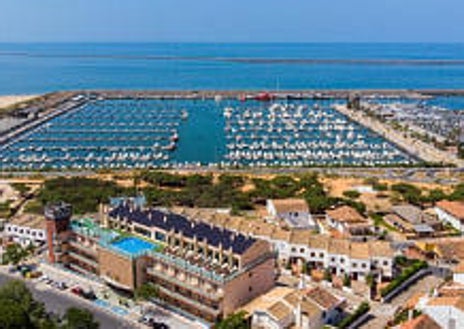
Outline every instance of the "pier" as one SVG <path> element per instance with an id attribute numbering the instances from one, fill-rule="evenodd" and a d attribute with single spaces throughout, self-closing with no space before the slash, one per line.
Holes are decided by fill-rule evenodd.
<path id="1" fill-rule="evenodd" d="M 442 151 L 418 139 L 410 137 L 405 137 L 402 133 L 383 123 L 366 115 L 360 110 L 354 110 L 350 109 L 345 105 L 335 105 L 334 109 L 348 117 L 352 120 L 376 132 L 402 149 L 424 161 L 434 163 L 449 163 L 460 167 L 464 167 L 464 160 L 458 158 L 454 155 L 448 152 Z"/>

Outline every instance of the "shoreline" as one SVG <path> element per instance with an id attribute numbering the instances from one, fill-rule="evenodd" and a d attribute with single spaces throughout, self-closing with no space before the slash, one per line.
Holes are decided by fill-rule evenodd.
<path id="1" fill-rule="evenodd" d="M 17 94 L 15 95 L 0 95 L 0 112 L 5 109 L 11 106 L 28 101 L 29 101 L 40 96 L 40 94 Z"/>

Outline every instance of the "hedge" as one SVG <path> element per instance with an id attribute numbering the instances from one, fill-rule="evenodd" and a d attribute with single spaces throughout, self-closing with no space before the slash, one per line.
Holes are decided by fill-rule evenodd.
<path id="1" fill-rule="evenodd" d="M 428 267 L 428 264 L 424 261 L 416 261 L 410 266 L 404 269 L 400 275 L 391 281 L 389 285 L 385 287 L 381 290 L 381 296 L 384 297 L 394 290 L 419 271 Z"/>
<path id="2" fill-rule="evenodd" d="M 355 311 L 355 312 L 350 315 L 346 317 L 338 324 L 338 328 L 347 328 L 353 323 L 360 317 L 368 312 L 369 312 L 370 308 L 369 304 L 366 302 L 362 302 Z"/>

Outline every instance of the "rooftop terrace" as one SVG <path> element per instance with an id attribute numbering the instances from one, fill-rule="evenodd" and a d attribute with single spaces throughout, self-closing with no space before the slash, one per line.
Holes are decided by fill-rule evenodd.
<path id="1" fill-rule="evenodd" d="M 200 242 L 205 240 L 212 246 L 225 249 L 231 248 L 234 253 L 238 254 L 242 254 L 257 241 L 256 239 L 248 236 L 202 222 L 196 222 L 187 218 L 182 215 L 165 212 L 155 209 L 151 209 L 143 210 L 139 208 L 133 207 L 125 203 L 121 203 L 109 212 L 109 216 L 113 218 L 125 218 L 130 221 L 135 222 L 148 227 L 156 227 L 168 232 L 173 231 L 176 233 L 182 233 L 185 237 L 193 239 L 195 236 Z"/>

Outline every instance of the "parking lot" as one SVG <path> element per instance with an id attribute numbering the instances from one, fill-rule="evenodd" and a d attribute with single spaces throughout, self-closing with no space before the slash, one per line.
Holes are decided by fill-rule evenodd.
<path id="1" fill-rule="evenodd" d="M 152 303 L 147 303 L 142 307 L 127 299 L 122 306 L 120 300 L 103 284 L 89 280 L 72 273 L 63 273 L 59 270 L 54 269 L 54 271 L 44 271 L 41 277 L 25 280 L 28 286 L 39 301 L 43 302 L 48 310 L 63 315 L 67 308 L 72 307 L 86 308 L 92 311 L 97 321 L 99 321 L 102 329 L 125 328 L 155 328 L 159 329 L 176 328 L 184 329 L 193 328 L 202 328 L 203 326 L 171 312 L 163 309 Z M 21 272 L 11 268 L 3 267 L 0 272 L 0 286 L 11 279 L 22 278 Z M 38 268 L 43 271 L 44 267 Z"/>

